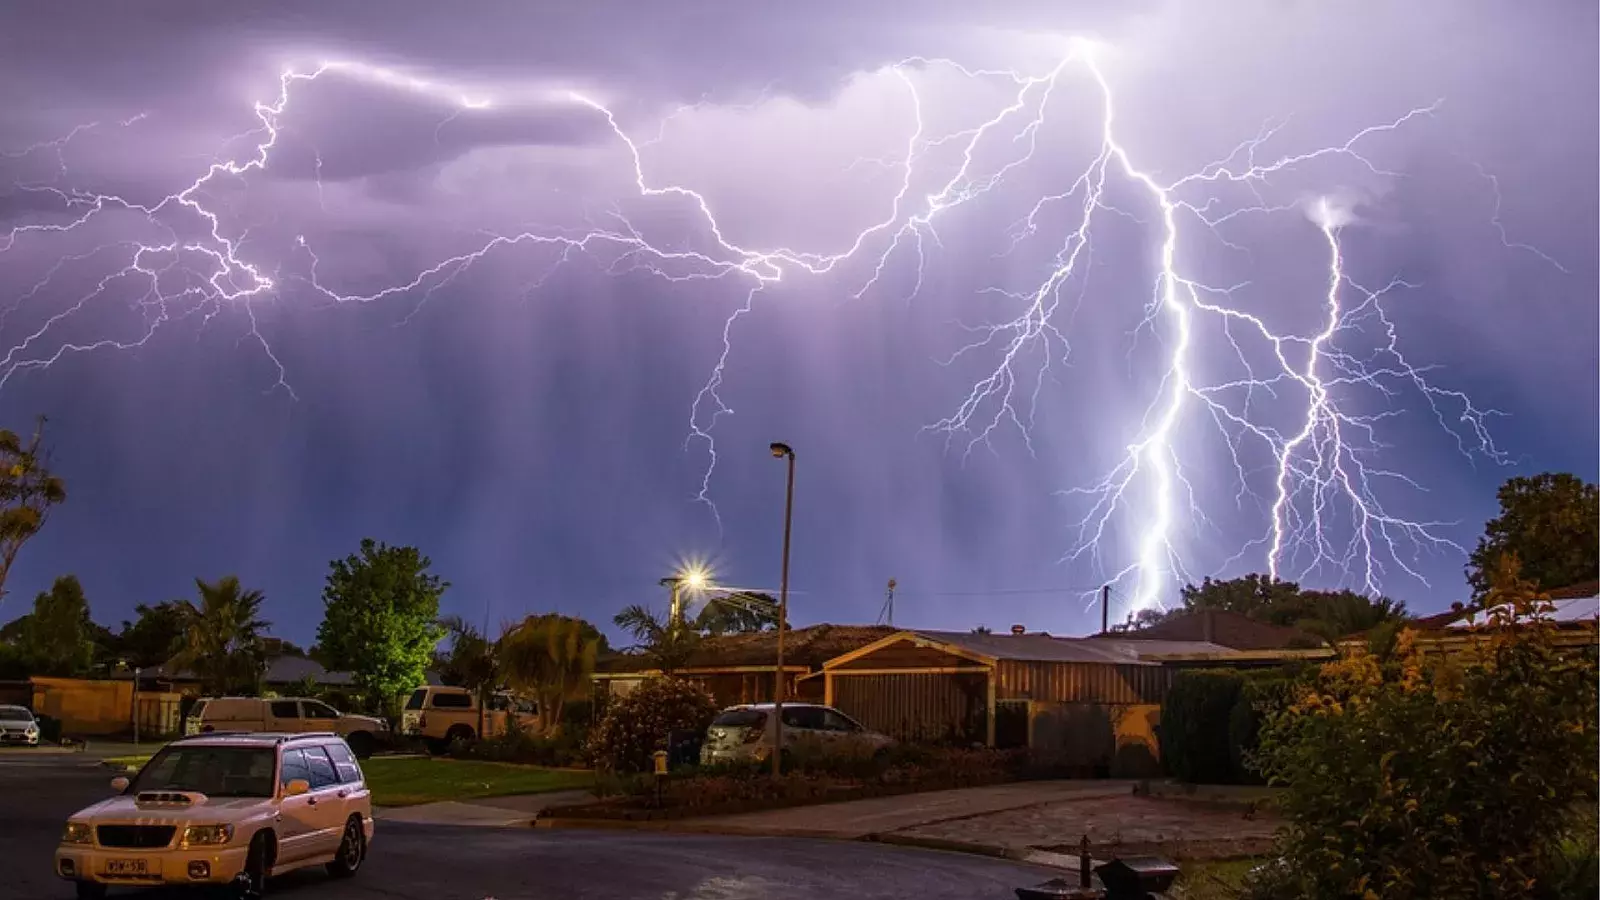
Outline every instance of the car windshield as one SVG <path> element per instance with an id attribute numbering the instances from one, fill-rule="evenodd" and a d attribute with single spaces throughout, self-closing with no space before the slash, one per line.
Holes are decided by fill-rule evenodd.
<path id="1" fill-rule="evenodd" d="M 131 783 L 130 792 L 135 794 L 147 791 L 193 791 L 212 797 L 270 797 L 274 794 L 275 748 L 208 746 L 170 746 L 154 756 Z"/>
<path id="2" fill-rule="evenodd" d="M 11 706 L 0 706 L 0 721 L 15 722 L 23 722 L 25 723 L 34 721 L 33 717 L 30 711 L 23 707 Z"/>
<path id="3" fill-rule="evenodd" d="M 406 710 L 418 710 L 422 709 L 427 690 L 419 689 L 413 692 L 405 706 Z"/>

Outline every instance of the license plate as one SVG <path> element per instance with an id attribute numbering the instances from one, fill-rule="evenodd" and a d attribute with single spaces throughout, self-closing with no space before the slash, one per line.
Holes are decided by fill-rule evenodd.
<path id="1" fill-rule="evenodd" d="M 159 863 L 153 864 L 148 860 L 142 859 L 109 859 L 104 863 L 103 874 L 108 876 L 129 877 L 150 877 L 160 873 Z"/>

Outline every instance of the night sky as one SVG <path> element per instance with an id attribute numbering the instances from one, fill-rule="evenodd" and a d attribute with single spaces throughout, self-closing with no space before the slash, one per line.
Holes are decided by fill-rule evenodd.
<path id="1" fill-rule="evenodd" d="M 1508 475 L 1597 469 L 1597 15 L 1594 3 L 1016 3 L 702 3 L 348 2 L 110 4 L 60 0 L 0 10 L 0 424 L 21 431 L 43 412 L 70 497 L 13 568 L 0 621 L 19 615 L 56 575 L 78 574 L 99 620 L 116 624 L 138 604 L 193 594 L 192 578 L 232 574 L 265 591 L 275 634 L 311 641 L 326 564 L 368 537 L 419 546 L 451 584 L 444 611 L 501 621 L 551 609 L 605 623 L 624 604 L 665 600 L 656 582 L 682 559 L 707 558 L 726 585 L 777 587 L 785 473 L 766 445 L 785 440 L 798 453 L 791 612 L 797 623 L 873 621 L 890 577 L 899 580 L 896 623 L 945 629 L 1020 624 L 1070 635 L 1099 625 L 1086 596 L 1112 579 L 1118 620 L 1139 602 L 1176 603 L 1180 581 L 1267 569 L 1313 586 L 1380 590 L 1425 613 L 1462 597 L 1464 560 Z M 1175 225 L 1169 279 L 1164 203 Z M 1333 246 L 1345 275 L 1330 294 Z"/>

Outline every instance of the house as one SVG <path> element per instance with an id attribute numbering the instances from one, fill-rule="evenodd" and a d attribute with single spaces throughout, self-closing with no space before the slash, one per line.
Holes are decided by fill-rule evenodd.
<path id="1" fill-rule="evenodd" d="M 764 631 L 707 637 L 699 641 L 685 665 L 671 674 L 698 682 L 705 686 L 720 706 L 772 701 L 777 663 L 777 631 Z M 823 663 L 895 632 L 893 627 L 822 624 L 791 629 L 785 633 L 784 679 L 787 699 L 822 701 L 821 682 L 803 680 L 821 669 Z M 645 654 L 625 653 L 598 660 L 593 678 L 598 699 L 625 694 L 644 679 L 663 674 Z"/>
<path id="2" fill-rule="evenodd" d="M 1060 756 L 1068 764 L 1094 771 L 1133 775 L 1153 773 L 1159 769 L 1155 732 L 1161 707 L 1177 671 L 1183 667 L 1276 664 L 1309 656 L 1332 656 L 1331 649 L 1253 648 L 1238 649 L 1207 641 L 1115 636 L 1061 638 L 1015 626 L 1010 634 L 901 630 L 831 659 L 801 682 L 821 681 L 823 700 L 870 727 L 904 740 L 979 743 L 999 748 L 1025 747 Z"/>
<path id="3" fill-rule="evenodd" d="M 1597 648 L 1597 633 L 1600 629 L 1600 581 L 1590 581 L 1546 592 L 1551 602 L 1545 614 L 1554 627 L 1553 638 L 1555 646 L 1577 650 Z M 1482 640 L 1482 629 L 1491 619 L 1496 610 L 1456 602 L 1445 612 L 1412 620 L 1407 626 L 1417 633 L 1417 646 L 1425 652 L 1456 653 Z M 1364 632 L 1347 636 L 1339 641 L 1341 650 L 1357 653 L 1366 652 L 1368 634 Z"/>

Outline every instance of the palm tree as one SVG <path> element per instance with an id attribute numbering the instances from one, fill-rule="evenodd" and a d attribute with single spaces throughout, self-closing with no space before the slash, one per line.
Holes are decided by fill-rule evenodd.
<path id="1" fill-rule="evenodd" d="M 676 622 L 664 620 L 646 607 L 635 604 L 625 608 L 613 618 L 614 623 L 632 635 L 637 642 L 636 646 L 665 675 L 685 666 L 701 635 L 682 620 Z"/>
<path id="2" fill-rule="evenodd" d="M 499 642 L 502 668 L 511 684 L 536 694 L 539 704 L 541 728 L 547 734 L 559 727 L 565 702 L 581 695 L 593 671 L 599 642 L 595 637 L 585 634 L 585 623 L 581 620 L 556 614 L 530 616 L 506 631 Z"/>
<path id="3" fill-rule="evenodd" d="M 173 662 L 197 675 L 208 692 L 216 694 L 247 687 L 257 687 L 264 661 L 261 634 L 270 624 L 259 617 L 264 595 L 260 590 L 244 590 L 236 576 L 227 576 L 211 584 L 196 578 L 200 602 L 183 601 L 181 605 L 184 623 L 182 645 Z"/>
<path id="4" fill-rule="evenodd" d="M 491 693 L 500 682 L 499 642 L 490 640 L 470 623 L 458 616 L 446 616 L 439 621 L 450 639 L 450 649 L 440 657 L 440 672 L 447 680 L 473 691 L 478 700 L 479 718 L 477 733 L 480 737 L 485 735 L 486 710 Z"/>

